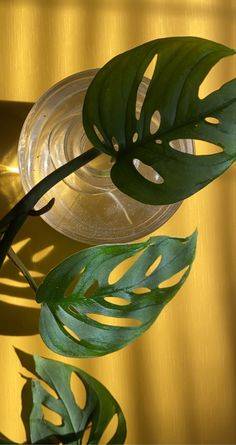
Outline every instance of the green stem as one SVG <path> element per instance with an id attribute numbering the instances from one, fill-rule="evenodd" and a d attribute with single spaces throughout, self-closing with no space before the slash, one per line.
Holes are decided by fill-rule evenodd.
<path id="1" fill-rule="evenodd" d="M 35 293 L 36 292 L 38 287 L 32 276 L 30 274 L 28 270 L 20 259 L 11 247 L 8 251 L 8 256 L 9 258 L 13 263 L 21 272 L 26 280 L 29 284 Z"/>
<path id="2" fill-rule="evenodd" d="M 97 149 L 93 147 L 91 149 L 52 172 L 29 191 L 15 206 L 0 222 L 0 230 L 5 232 L 0 242 L 0 268 L 13 241 L 17 233 L 27 218 L 29 214 L 42 196 L 52 187 L 63 179 L 101 154 Z"/>
<path id="3" fill-rule="evenodd" d="M 10 222 L 20 213 L 29 213 L 33 208 L 42 196 L 51 188 L 56 184 L 69 175 L 95 158 L 101 154 L 97 149 L 93 147 L 86 152 L 70 161 L 66 164 L 62 166 L 55 170 L 46 177 L 44 178 L 27 193 L 9 212 L 0 222 L 0 229 L 7 227 Z"/>

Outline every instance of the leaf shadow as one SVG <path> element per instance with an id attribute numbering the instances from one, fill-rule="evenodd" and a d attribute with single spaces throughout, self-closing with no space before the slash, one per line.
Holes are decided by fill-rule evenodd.
<path id="1" fill-rule="evenodd" d="M 0 335 L 13 336 L 33 335 L 38 334 L 39 309 L 30 308 L 22 306 L 11 304 L 1 301 L 0 304 Z"/>
<path id="2" fill-rule="evenodd" d="M 73 240 L 61 234 L 47 224 L 39 217 L 36 218 L 30 217 L 20 231 L 15 240 L 16 244 L 13 244 L 13 248 L 32 275 L 37 285 L 39 285 L 47 273 L 66 257 L 78 251 L 87 246 Z M 34 300 L 35 296 L 34 292 L 28 285 L 18 270 L 8 258 L 1 269 L 0 286 L 0 292 L 9 302 L 9 297 L 23 298 L 25 300 Z"/>
<path id="3" fill-rule="evenodd" d="M 21 128 L 33 104 L 28 102 L 4 101 L 0 101 L 0 198 L 1 204 L 0 213 L 0 217 L 4 215 L 9 209 L 13 207 L 23 194 L 23 190 L 17 168 L 17 149 Z M 17 245 L 16 253 L 19 253 L 20 258 L 33 275 L 38 285 L 48 270 L 67 254 L 68 255 L 80 248 L 80 246 L 57 232 L 46 224 L 41 218 L 30 217 L 26 222 L 17 236 L 15 241 Z M 0 293 L 4 300 L 0 302 L 0 334 L 5 335 L 32 335 L 38 333 L 38 327 L 39 309 L 26 307 L 22 301 L 22 306 L 14 304 L 10 304 L 9 298 L 15 297 L 30 300 L 34 299 L 34 294 L 17 269 L 8 258 L 1 269 L 0 288 Z M 54 249 L 41 257 L 39 253 L 51 246 Z"/>
<path id="4" fill-rule="evenodd" d="M 23 190 L 21 184 L 17 168 L 17 149 L 20 132 L 25 119 L 27 115 L 32 107 L 33 103 L 9 101 L 0 101 L 0 136 L 1 134 L 0 143 L 0 188 L 1 208 L 0 210 L 1 216 L 7 212 L 23 194 Z"/>
<path id="5" fill-rule="evenodd" d="M 20 374 L 25 379 L 25 383 L 22 390 L 22 395 L 21 397 L 22 401 L 22 405 L 21 418 L 25 428 L 27 443 L 31 443 L 30 440 L 29 419 L 33 404 L 31 386 L 31 378 L 24 376 L 26 375 Z M 25 352 L 18 348 L 14 347 L 15 352 L 23 368 L 24 368 L 28 371 L 34 375 L 36 375 L 35 366 L 34 360 L 32 355 Z"/>
<path id="6" fill-rule="evenodd" d="M 28 102 L 8 101 L 4 101 L 0 100 L 0 116 L 4 117 L 0 121 L 0 131 L 1 137 L 0 141 L 1 153 L 1 160 L 10 164 L 15 157 L 17 149 L 17 144 L 21 129 L 25 119 L 33 105 L 33 103 Z"/>
<path id="7" fill-rule="evenodd" d="M 26 443 L 30 443 L 31 439 L 30 440 L 29 420 L 30 415 L 33 404 L 31 386 L 31 379 L 21 374 L 22 378 L 24 378 L 26 381 L 22 389 L 22 396 L 21 394 L 22 403 L 21 418 L 25 428 L 26 439 Z"/>

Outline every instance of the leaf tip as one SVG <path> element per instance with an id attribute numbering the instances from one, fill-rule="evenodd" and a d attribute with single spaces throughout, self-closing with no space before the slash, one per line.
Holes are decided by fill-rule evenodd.
<path id="1" fill-rule="evenodd" d="M 185 240 L 189 242 L 191 250 L 192 250 L 192 263 L 195 257 L 197 244 L 198 234 L 198 230 L 196 227 L 194 231 L 189 237 Z"/>

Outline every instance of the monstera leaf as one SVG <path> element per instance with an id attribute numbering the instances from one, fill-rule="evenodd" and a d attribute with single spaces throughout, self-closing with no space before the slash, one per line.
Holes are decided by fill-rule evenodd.
<path id="1" fill-rule="evenodd" d="M 98 73 L 88 89 L 84 104 L 83 115 L 84 128 L 89 139 L 99 150 L 113 156 L 114 164 L 111 171 L 111 177 L 115 185 L 122 191 L 135 199 L 148 204 L 167 204 L 179 201 L 195 193 L 225 171 L 236 160 L 236 79 L 228 82 L 218 90 L 201 100 L 198 95 L 199 88 L 206 75 L 216 62 L 222 58 L 235 54 L 234 50 L 220 44 L 199 38 L 189 37 L 176 37 L 151 41 L 117 56 L 107 63 Z M 173 149 L 173 142 L 179 139 L 192 139 L 203 140 L 221 147 L 223 152 L 210 155 L 193 156 Z M 138 105 L 137 100 L 140 84 L 147 68 L 157 55 L 157 61 L 141 110 L 137 110 Z M 143 176 L 140 168 L 141 164 L 151 167 L 162 177 L 162 183 L 155 183 Z M 153 124 L 158 115 L 160 124 Z"/>
<path id="2" fill-rule="evenodd" d="M 39 381 L 34 381 L 32 386 L 33 398 L 33 407 L 30 418 L 30 424 L 31 438 L 32 442 L 37 443 L 41 440 L 52 435 L 56 436 L 63 443 L 74 445 L 78 445 L 82 444 L 82 440 L 86 429 L 90 429 L 89 437 L 86 443 L 91 444 L 98 444 L 107 426 L 113 417 L 117 415 L 118 419 L 118 423 L 116 431 L 112 438 L 109 440 L 108 444 L 123 444 L 126 437 L 126 423 L 122 412 L 118 404 L 112 396 L 104 386 L 79 368 L 73 366 L 39 357 L 35 357 L 36 371 L 39 376 L 56 392 L 57 398 L 48 393 Z M 78 406 L 74 398 L 70 385 L 72 373 L 76 373 L 83 383 L 86 390 L 86 403 L 83 409 Z M 62 418 L 62 424 L 57 426 L 44 419 L 42 405 L 59 414 Z"/>
<path id="3" fill-rule="evenodd" d="M 196 37 L 177 37 L 154 40 L 117 56 L 105 65 L 97 74 L 88 89 L 83 109 L 83 122 L 86 133 L 94 147 L 61 167 L 42 180 L 4 216 L 0 222 L 0 268 L 17 233 L 27 218 L 29 214 L 37 216 L 49 210 L 54 203 L 53 199 L 41 209 L 35 211 L 34 207 L 42 196 L 58 182 L 102 153 L 112 156 L 113 166 L 111 170 L 111 178 L 118 188 L 135 199 L 148 204 L 167 204 L 180 201 L 196 192 L 225 171 L 236 160 L 236 79 L 225 84 L 218 90 L 203 99 L 198 98 L 198 90 L 207 73 L 221 58 L 233 55 L 235 51 L 220 44 Z M 173 142 L 180 139 L 199 139 L 218 145 L 223 151 L 212 155 L 198 156 L 178 151 L 174 148 Z M 156 66 L 145 96 L 138 100 L 142 80 L 147 68 L 157 56 Z"/>
<path id="4" fill-rule="evenodd" d="M 33 406 L 30 417 L 30 435 L 32 444 L 40 444 L 59 443 L 73 445 L 79 445 L 83 444 L 94 445 L 98 444 L 112 418 L 116 415 L 118 420 L 116 430 L 108 444 L 124 444 L 126 436 L 126 424 L 124 416 L 118 404 L 106 388 L 99 382 L 80 369 L 76 367 L 52 360 L 47 359 L 34 355 L 35 367 L 37 375 L 56 393 L 56 397 L 47 391 L 42 385 L 39 380 L 33 380 L 32 384 Z M 84 407 L 80 408 L 76 402 L 71 389 L 71 377 L 74 372 L 82 382 L 86 390 L 86 402 Z M 56 425 L 44 418 L 43 406 L 56 413 L 61 417 L 61 425 Z M 0 443 L 5 444 L 9 443 L 14 444 L 8 439 L 0 439 Z"/>
<path id="5" fill-rule="evenodd" d="M 58 443 L 72 445 L 94 445 L 98 444 L 111 420 L 116 416 L 118 420 L 116 430 L 108 444 L 124 444 L 126 436 L 126 424 L 124 416 L 117 402 L 105 387 L 95 379 L 77 367 L 52 360 L 46 359 L 38 356 L 34 356 L 35 368 L 37 375 L 56 393 L 56 397 L 47 391 L 39 380 L 32 380 L 32 385 L 33 405 L 29 421 L 31 442 L 33 444 L 43 444 Z M 84 385 L 86 392 L 86 399 L 85 406 L 82 408 L 77 404 L 71 389 L 71 379 L 73 372 L 77 375 Z M 45 419 L 43 409 L 43 405 L 51 411 L 61 416 L 61 424 L 57 425 Z M 6 438 L 0 438 L 0 444 L 18 444 Z"/>
<path id="6" fill-rule="evenodd" d="M 47 346 L 57 353 L 67 356 L 80 357 L 92 357 L 104 355 L 117 350 L 131 342 L 149 328 L 166 304 L 173 298 L 188 276 L 194 258 L 197 232 L 185 239 L 175 238 L 163 236 L 151 238 L 145 242 L 136 244 L 98 246 L 86 249 L 66 259 L 50 272 L 40 286 L 36 295 L 37 301 L 43 303 L 41 311 L 40 324 L 40 333 Z M 137 254 L 139 255 L 123 276 L 113 283 L 110 283 L 111 274 L 120 263 Z M 182 270 L 182 275 L 174 285 L 163 287 L 164 282 Z M 159 265 L 155 267 L 158 261 Z"/>

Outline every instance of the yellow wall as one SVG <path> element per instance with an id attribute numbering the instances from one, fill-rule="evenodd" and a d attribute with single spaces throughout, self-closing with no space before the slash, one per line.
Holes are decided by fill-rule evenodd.
<path id="1" fill-rule="evenodd" d="M 236 195 L 235 166 L 221 178 L 184 203 L 178 212 L 158 233 L 181 236 L 189 235 L 197 225 L 199 232 L 199 241 L 196 261 L 190 276 L 183 289 L 165 310 L 151 329 L 140 339 L 123 350 L 102 358 L 90 360 L 69 360 L 92 374 L 108 387 L 122 406 L 128 422 L 127 444 L 194 443 L 236 443 L 236 304 L 234 267 L 236 263 L 236 214 L 235 203 Z M 0 101 L 13 101 L 13 103 L 0 102 L 0 132 L 0 164 L 16 166 L 16 146 L 20 127 L 29 107 L 25 104 L 17 105 L 17 101 L 34 102 L 40 94 L 58 80 L 75 72 L 102 65 L 113 56 L 129 48 L 158 37 L 181 35 L 194 35 L 218 41 L 230 46 L 235 46 L 236 14 L 236 0 L 22 0 L 0 0 Z M 13 346 L 27 352 L 63 360 L 48 350 L 37 334 L 38 310 L 31 293 L 8 261 L 4 267 L 1 283 L 0 322 L 1 345 L 0 352 L 0 431 L 13 440 L 22 441 L 26 438 L 21 420 L 21 391 L 24 381 L 19 373 L 26 375 L 14 351 Z M 41 220 L 30 219 L 18 235 L 16 249 L 31 270 L 44 275 L 59 259 L 82 247 L 57 233 Z M 16 174 L 1 171 L 1 215 L 19 194 L 19 182 Z M 235 59 L 220 64 L 206 84 L 206 91 L 235 75 Z M 43 234 L 39 240 L 39 231 Z"/>

